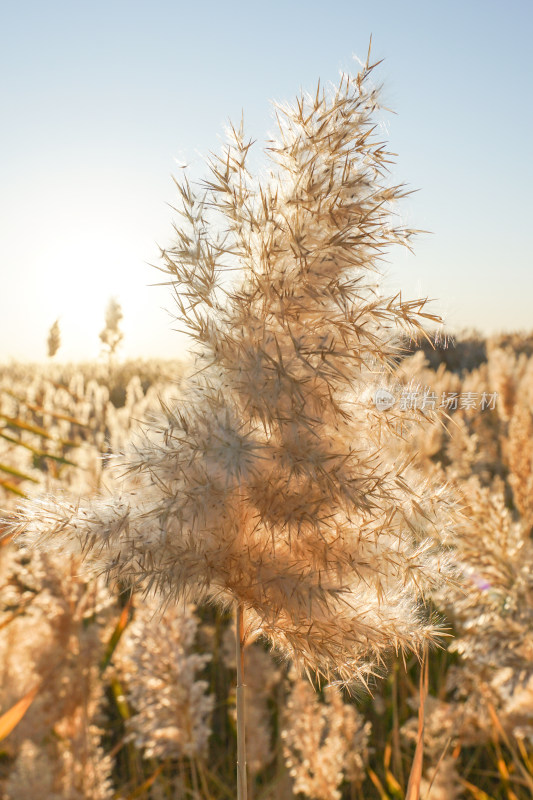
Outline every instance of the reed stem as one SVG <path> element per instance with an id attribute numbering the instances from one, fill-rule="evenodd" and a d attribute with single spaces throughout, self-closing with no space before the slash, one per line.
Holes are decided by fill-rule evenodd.
<path id="1" fill-rule="evenodd" d="M 237 711 L 237 800 L 247 800 L 247 780 L 246 757 L 245 730 L 245 695 L 244 672 L 244 608 L 242 603 L 238 603 L 236 611 L 236 651 L 237 673 L 236 699 Z"/>

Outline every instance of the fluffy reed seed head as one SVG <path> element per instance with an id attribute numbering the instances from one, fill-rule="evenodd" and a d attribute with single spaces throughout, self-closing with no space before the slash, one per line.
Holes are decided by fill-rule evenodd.
<path id="1" fill-rule="evenodd" d="M 47 339 L 47 349 L 48 355 L 51 359 L 55 356 L 61 345 L 61 335 L 59 323 L 59 319 L 56 319 L 50 328 Z"/>
<path id="2" fill-rule="evenodd" d="M 124 335 L 120 328 L 120 323 L 123 318 L 123 313 L 120 305 L 117 299 L 112 297 L 107 304 L 105 315 L 105 328 L 100 332 L 99 337 L 110 358 L 115 355 L 116 351 L 122 340 Z"/>
<path id="3" fill-rule="evenodd" d="M 396 223 L 391 205 L 406 194 L 403 187 L 389 185 L 386 168 L 391 156 L 377 138 L 378 91 L 369 83 L 373 66 L 368 63 L 357 77 L 343 76 L 335 92 L 298 97 L 295 106 L 277 107 L 278 137 L 266 150 L 272 166 L 268 181 L 254 180 L 246 167 L 251 143 L 234 127 L 224 153 L 211 159 L 208 179 L 196 189 L 185 179 L 177 184 L 183 204 L 174 246 L 162 252 L 164 273 L 177 301 L 179 316 L 195 343 L 196 368 L 179 400 L 164 409 L 166 418 L 126 455 L 130 484 L 120 496 L 71 503 L 52 498 L 24 507 L 15 524 L 16 531 L 47 547 L 79 547 L 113 577 L 160 590 L 165 599 L 244 603 L 250 632 L 261 633 L 303 669 L 346 682 L 367 676 L 391 649 L 418 651 L 435 638 L 436 628 L 422 610 L 420 595 L 443 579 L 439 540 L 442 527 L 440 488 L 420 485 L 416 471 L 397 455 L 394 414 L 377 412 L 363 395 L 384 370 L 392 370 L 399 351 L 398 334 L 422 332 L 424 321 L 437 318 L 425 311 L 425 302 L 383 297 L 379 291 L 379 264 L 390 244 L 408 245 L 414 232 Z"/>

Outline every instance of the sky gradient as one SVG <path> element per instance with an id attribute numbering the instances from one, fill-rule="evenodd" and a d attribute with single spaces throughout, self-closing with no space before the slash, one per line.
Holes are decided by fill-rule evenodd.
<path id="1" fill-rule="evenodd" d="M 358 71 L 353 55 L 365 58 L 371 33 L 374 59 L 384 59 L 375 79 L 384 85 L 382 101 L 397 113 L 384 116 L 383 135 L 398 155 L 392 178 L 420 190 L 403 202 L 403 222 L 432 232 L 415 241 L 415 255 L 391 251 L 387 286 L 409 298 L 429 296 L 452 330 L 473 326 L 484 332 L 533 329 L 533 269 L 530 239 L 532 205 L 533 161 L 528 144 L 533 129 L 532 70 L 533 3 L 529 2 L 344 2 L 244 3 L 94 0 L 90 3 L 21 1 L 0 4 L 0 96 L 2 107 L 0 178 L 0 361 L 44 359 L 49 326 L 59 316 L 63 342 L 59 360 L 96 357 L 108 299 L 116 295 L 124 310 L 124 356 L 183 357 L 187 339 L 172 331 L 172 301 L 165 290 L 147 286 L 160 278 L 148 264 L 157 262 L 159 248 L 172 242 L 172 205 L 177 199 L 171 178 L 186 161 L 195 176 L 202 176 L 202 157 L 220 148 L 224 125 L 244 113 L 245 129 L 257 142 L 257 151 L 274 127 L 270 100 L 291 101 L 300 88 L 313 91 L 317 81 L 337 82 L 340 70 Z"/>

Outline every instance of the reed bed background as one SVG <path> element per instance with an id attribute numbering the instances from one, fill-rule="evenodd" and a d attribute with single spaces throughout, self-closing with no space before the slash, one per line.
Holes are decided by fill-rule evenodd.
<path id="1" fill-rule="evenodd" d="M 0 684 L 1 786 L 5 800 L 32 798 L 114 798 L 234 797 L 235 787 L 235 659 L 232 614 L 208 605 L 171 607 L 161 619 L 144 595 L 111 591 L 75 557 L 21 550 L 5 540 L 1 548 Z M 399 367 L 413 386 L 428 387 L 440 398 L 458 396 L 457 409 L 449 405 L 449 419 L 416 442 L 429 472 L 438 466 L 463 495 L 465 525 L 453 544 L 466 580 L 431 599 L 454 635 L 430 653 L 422 797 L 441 798 L 530 798 L 533 791 L 533 435 L 533 357 L 530 337 L 493 338 L 467 337 L 444 349 L 431 350 L 432 368 L 422 348 L 403 358 Z M 253 797 L 403 798 L 416 742 L 419 664 L 417 658 L 389 660 L 381 677 L 352 697 L 335 687 L 315 691 L 259 640 L 246 647 L 248 699 L 247 713 L 249 785 Z M 161 402 L 178 398 L 185 364 L 165 362 L 158 365 L 138 363 L 32 367 L 13 365 L 0 370 L 2 508 L 13 508 L 23 494 L 62 490 L 83 497 L 117 481 L 108 456 L 123 447 L 140 421 Z M 460 407 L 468 391 L 474 396 L 497 393 L 490 408 Z"/>

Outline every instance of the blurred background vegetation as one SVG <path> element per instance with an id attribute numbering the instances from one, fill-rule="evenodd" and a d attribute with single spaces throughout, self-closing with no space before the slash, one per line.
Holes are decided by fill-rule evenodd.
<path id="1" fill-rule="evenodd" d="M 4 800 L 35 798 L 233 798 L 235 794 L 235 661 L 231 613 L 204 607 L 171 608 L 160 619 L 149 598 L 112 591 L 68 554 L 45 555 L 19 549 L 4 539 L 0 548 L 0 787 Z M 486 339 L 473 332 L 436 346 L 405 344 L 406 354 L 398 365 L 398 375 L 413 386 L 429 388 L 439 398 L 457 396 L 457 408 L 448 405 L 446 421 L 412 444 L 428 471 L 440 468 L 462 497 L 465 522 L 452 547 L 464 579 L 460 587 L 428 599 L 447 624 L 451 635 L 429 656 L 429 694 L 425 704 L 425 756 L 421 796 L 437 800 L 472 797 L 476 800 L 527 800 L 533 792 L 533 335 L 510 334 Z M 416 660 L 392 660 L 367 691 L 351 698 L 336 687 L 311 689 L 259 641 L 247 646 L 248 706 L 247 733 L 251 796 L 255 798 L 404 798 L 417 736 L 420 666 Z M 109 462 L 163 403 L 178 398 L 187 363 L 108 360 L 89 364 L 8 365 L 0 367 L 0 504 L 7 512 L 23 497 L 60 490 L 79 497 L 116 486 L 118 479 Z M 495 400 L 482 409 L 478 403 L 484 392 Z M 474 405 L 460 403 L 465 394 L 478 400 Z"/>

